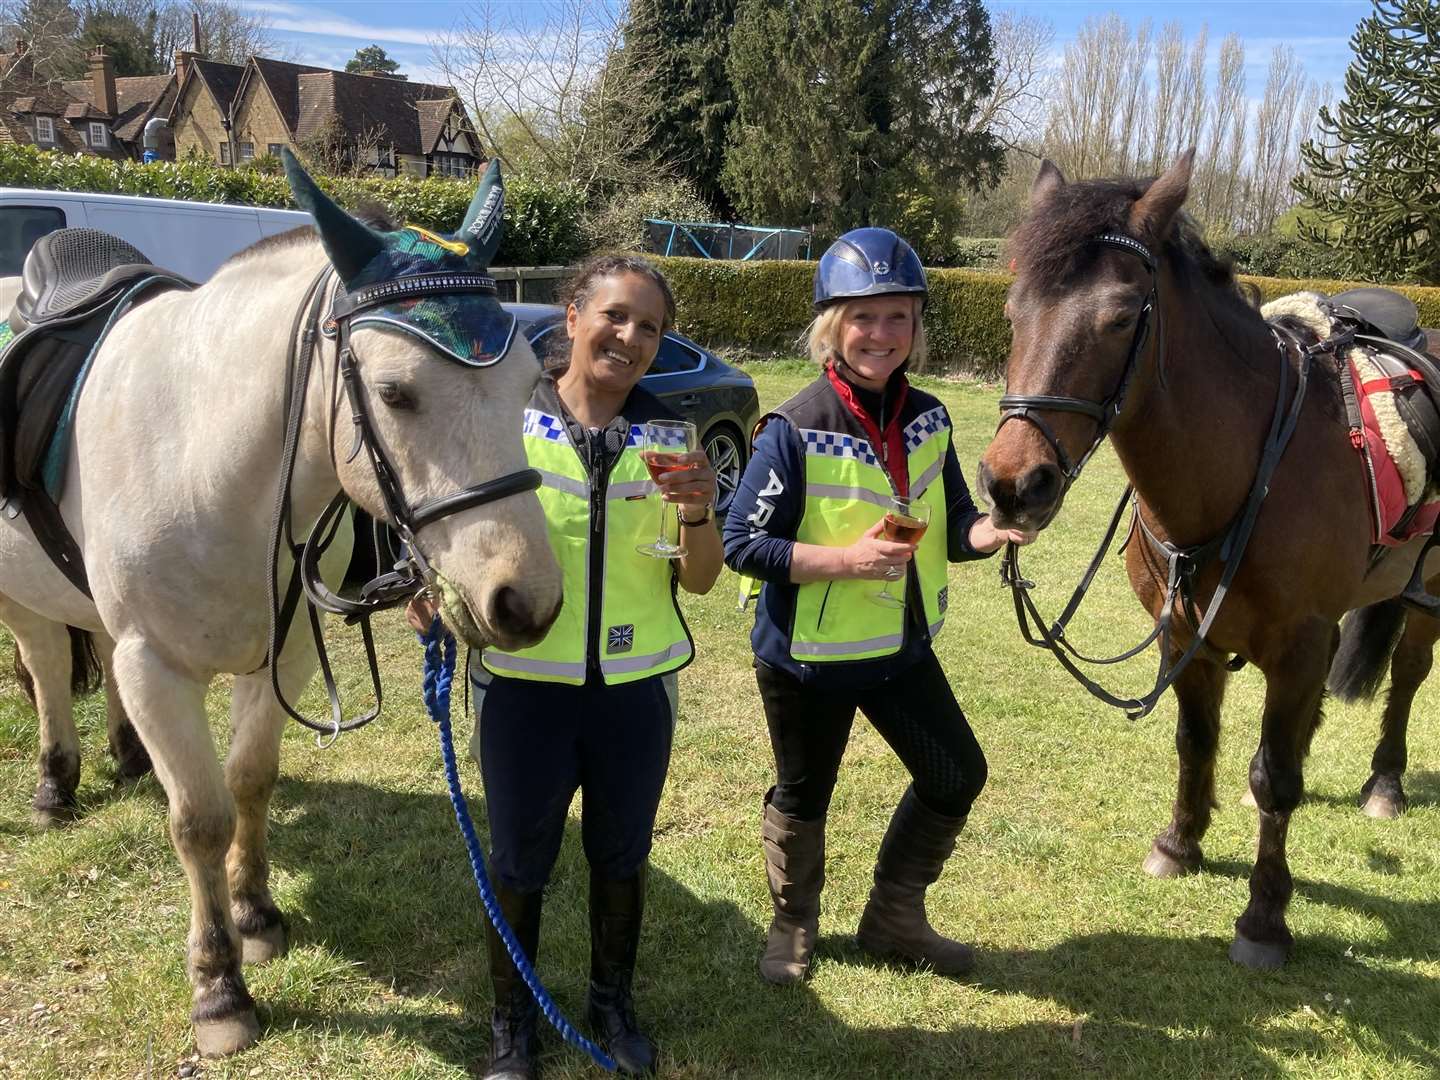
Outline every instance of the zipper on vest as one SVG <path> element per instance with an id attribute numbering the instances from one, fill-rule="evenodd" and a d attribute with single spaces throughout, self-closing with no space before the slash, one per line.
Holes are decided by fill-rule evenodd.
<path id="1" fill-rule="evenodd" d="M 823 618 L 832 586 L 833 588 L 834 580 L 827 582 L 825 591 L 823 595 L 816 622 L 816 631 L 820 630 L 823 623 Z"/>

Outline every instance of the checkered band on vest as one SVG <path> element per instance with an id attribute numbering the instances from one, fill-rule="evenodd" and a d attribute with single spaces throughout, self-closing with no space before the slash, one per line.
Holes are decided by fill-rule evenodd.
<path id="1" fill-rule="evenodd" d="M 640 425 L 631 425 L 626 443 L 626 449 L 642 447 L 644 440 L 644 428 Z"/>
<path id="2" fill-rule="evenodd" d="M 878 465 L 878 460 L 868 440 L 847 434 L 813 429 L 801 429 L 806 454 L 844 458 L 853 458 L 872 466 Z"/>
<path id="3" fill-rule="evenodd" d="M 524 413 L 523 436 L 536 437 L 559 442 L 569 442 L 565 422 L 559 418 L 532 408 L 527 408 Z"/>
<path id="4" fill-rule="evenodd" d="M 937 407 L 922 414 L 912 421 L 903 431 L 906 453 L 913 452 L 931 436 L 951 426 L 946 410 L 942 407 Z"/>

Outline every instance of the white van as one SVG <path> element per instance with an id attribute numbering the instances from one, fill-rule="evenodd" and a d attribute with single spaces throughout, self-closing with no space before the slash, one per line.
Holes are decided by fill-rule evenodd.
<path id="1" fill-rule="evenodd" d="M 305 212 L 124 195 L 0 188 L 0 277 L 19 275 L 25 258 L 36 239 L 64 227 L 88 227 L 114 234 L 134 245 L 155 264 L 202 283 L 228 258 L 264 237 L 313 223 Z"/>

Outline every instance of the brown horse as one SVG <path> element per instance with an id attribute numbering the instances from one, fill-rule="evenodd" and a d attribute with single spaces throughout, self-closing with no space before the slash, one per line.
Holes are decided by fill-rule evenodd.
<path id="1" fill-rule="evenodd" d="M 1440 621 L 1412 613 L 1406 620 L 1395 598 L 1407 583 L 1423 542 L 1393 548 L 1374 567 L 1364 471 L 1349 439 L 1335 361 L 1326 353 L 1315 356 L 1302 397 L 1295 394 L 1302 366 L 1300 346 L 1264 322 L 1226 264 L 1206 250 L 1191 222 L 1181 213 L 1191 173 L 1193 150 L 1155 181 L 1066 182 L 1054 165 L 1044 162 L 1032 189 L 1028 214 L 1010 238 L 1016 276 L 1005 308 L 1014 328 L 1007 370 L 1007 400 L 1030 406 L 1003 424 L 981 460 L 980 484 L 999 527 L 1044 528 L 1060 510 L 1069 483 L 1107 419 L 1115 450 L 1137 494 L 1140 523 L 1155 539 L 1129 543 L 1125 559 L 1133 590 L 1157 620 L 1171 607 L 1170 655 L 1177 658 L 1193 640 L 1194 616 L 1209 606 L 1226 568 L 1220 556 L 1202 563 L 1195 572 L 1190 618 L 1177 598 L 1166 599 L 1167 565 L 1157 542 L 1195 548 L 1224 535 L 1247 503 L 1274 418 L 1296 408 L 1293 434 L 1274 468 L 1250 538 L 1204 642 L 1176 680 L 1179 782 L 1171 823 L 1155 839 L 1144 868 L 1159 877 L 1197 871 L 1214 800 L 1214 771 L 1228 662 L 1234 656 L 1254 664 L 1267 679 L 1260 740 L 1248 773 L 1261 824 L 1248 906 L 1237 922 L 1230 958 L 1253 968 L 1283 965 L 1294 943 L 1284 918 L 1293 887 L 1286 859 L 1286 832 L 1303 790 L 1302 763 L 1320 719 L 1327 674 L 1341 644 L 1340 617 L 1363 607 L 1347 624 L 1345 647 L 1332 679 L 1350 691 L 1373 691 L 1404 621 L 1394 657 L 1392 691 L 1367 793 L 1373 812 L 1391 816 L 1402 806 L 1405 722 L 1415 690 L 1428 672 Z"/>

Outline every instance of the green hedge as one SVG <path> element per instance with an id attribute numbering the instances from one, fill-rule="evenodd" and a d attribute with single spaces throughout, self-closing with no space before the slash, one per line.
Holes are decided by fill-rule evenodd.
<path id="1" fill-rule="evenodd" d="M 113 193 L 293 209 L 294 204 L 284 177 L 264 168 L 228 168 L 196 159 L 145 164 L 39 150 L 32 146 L 0 145 L 0 186 L 83 192 Z M 515 175 L 506 177 L 505 233 L 496 265 L 546 265 L 570 262 L 584 254 L 580 195 L 575 189 Z M 445 233 L 459 228 L 475 186 L 470 182 L 440 177 L 352 178 L 316 177 L 322 187 L 343 205 L 352 208 L 365 201 L 379 201 L 402 221 Z"/>
<path id="2" fill-rule="evenodd" d="M 784 261 L 735 262 L 655 257 L 676 293 L 681 330 L 712 348 L 732 346 L 759 352 L 800 353 L 798 339 L 810 320 L 814 262 Z M 1000 377 L 1009 350 L 1010 330 L 1002 309 L 1011 278 L 1008 273 L 961 269 L 929 269 L 927 273 L 932 293 L 925 321 L 930 350 L 929 370 L 936 373 L 967 373 L 989 378 Z M 1333 280 L 1242 277 L 1258 287 L 1265 301 L 1310 288 L 1331 295 L 1360 283 Z M 1416 302 L 1423 326 L 1440 327 L 1440 287 L 1391 286 Z"/>

